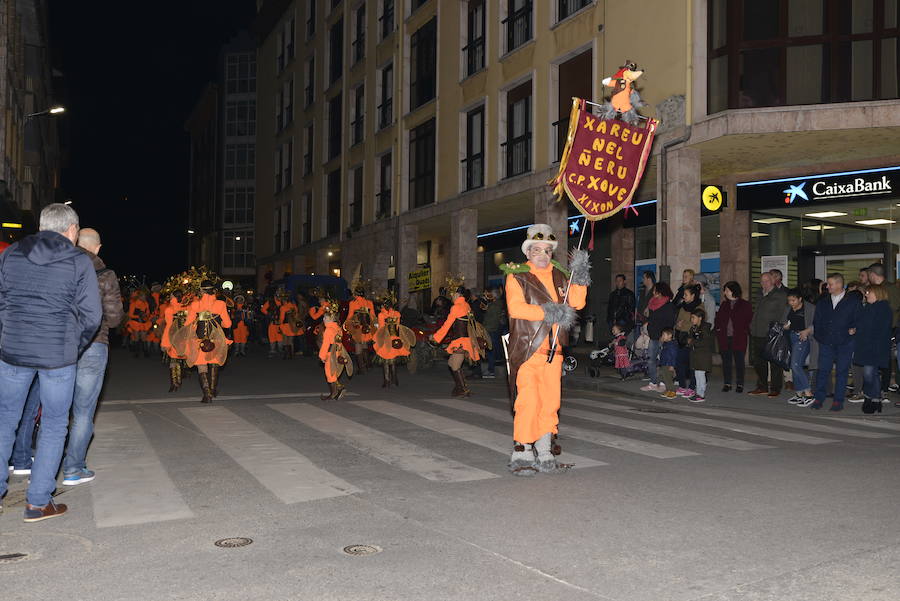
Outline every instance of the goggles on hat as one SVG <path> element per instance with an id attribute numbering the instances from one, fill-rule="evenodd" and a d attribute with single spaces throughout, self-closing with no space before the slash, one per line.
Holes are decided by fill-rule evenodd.
<path id="1" fill-rule="evenodd" d="M 545 235 L 541 232 L 538 232 L 530 237 L 530 240 L 537 240 L 541 241 L 545 239 Z M 548 235 L 547 234 L 546 239 L 552 241 L 556 241 L 556 236 L 552 233 Z"/>

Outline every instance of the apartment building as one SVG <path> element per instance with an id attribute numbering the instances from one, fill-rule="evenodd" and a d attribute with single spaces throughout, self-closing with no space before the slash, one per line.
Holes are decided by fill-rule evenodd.
<path id="1" fill-rule="evenodd" d="M 556 172 L 573 95 L 600 102 L 606 93 L 601 82 L 628 59 L 646 70 L 638 85 L 647 105 L 641 112 L 661 120 L 651 159 L 634 200 L 637 210 L 599 223 L 593 232 L 595 281 L 590 310 L 601 313 L 612 274 L 655 270 L 665 279 L 687 267 L 748 285 L 766 257 L 788 256 L 788 269 L 812 278 L 804 253 L 827 252 L 838 258 L 856 250 L 823 248 L 857 243 L 890 244 L 895 221 L 889 216 L 853 219 L 853 207 L 836 217 L 813 217 L 798 202 L 789 216 L 751 199 L 767 181 L 823 175 L 823 186 L 852 172 L 895 167 L 898 162 L 897 1 L 844 2 L 839 0 L 637 0 L 625 3 L 608 0 L 330 0 L 310 1 L 264 0 L 257 19 L 260 101 L 257 173 L 257 274 L 309 273 L 352 274 L 357 268 L 379 286 L 395 283 L 405 299 L 408 273 L 429 266 L 435 293 L 446 272 L 462 272 L 476 289 L 500 280 L 498 263 L 519 259 L 520 228 L 541 220 L 576 238 L 585 229 L 568 202 L 555 202 L 546 183 Z M 702 204 L 702 190 L 713 185 L 726 201 L 712 211 Z M 878 196 L 891 216 L 900 200 L 892 193 Z M 836 269 L 843 259 L 834 259 L 819 268 Z M 773 202 L 785 204 L 780 188 Z M 868 247 L 856 254 L 878 254 Z"/>

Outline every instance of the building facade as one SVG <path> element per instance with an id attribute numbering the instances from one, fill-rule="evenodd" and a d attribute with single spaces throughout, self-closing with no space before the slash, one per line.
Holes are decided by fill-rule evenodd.
<path id="1" fill-rule="evenodd" d="M 254 210 L 256 191 L 256 50 L 252 37 L 247 33 L 240 33 L 224 47 L 219 56 L 219 79 L 205 88 L 186 124 L 191 140 L 191 176 L 189 200 L 189 263 L 195 265 L 207 265 L 224 279 L 241 282 L 251 288 L 255 283 Z"/>
<path id="2" fill-rule="evenodd" d="M 0 105 L 4 114 L 0 124 L 0 198 L 3 237 L 7 242 L 36 227 L 36 216 L 44 206 L 59 199 L 60 154 L 57 118 L 47 112 L 58 100 L 54 85 L 54 77 L 50 64 L 50 47 L 47 22 L 47 2 L 43 0 L 0 1 Z"/>
<path id="3" fill-rule="evenodd" d="M 647 106 L 641 111 L 662 121 L 644 179 L 634 199 L 638 214 L 617 215 L 593 228 L 595 283 L 589 310 L 602 314 L 612 274 L 653 270 L 666 280 L 687 267 L 748 286 L 766 258 L 788 256 L 788 271 L 798 269 L 801 246 L 828 245 L 845 231 L 846 245 L 860 237 L 891 239 L 893 223 L 825 223 L 802 212 L 767 224 L 766 207 L 743 202 L 752 182 L 898 166 L 897 1 L 877 0 L 849 3 L 836 0 L 640 0 L 624 3 L 596 0 L 447 0 L 307 1 L 267 0 L 261 3 L 257 23 L 260 100 L 257 177 L 257 274 L 322 273 L 351 275 L 358 269 L 380 287 L 395 283 L 405 299 L 408 272 L 430 267 L 432 289 L 418 294 L 426 303 L 448 272 L 463 273 L 475 289 L 499 281 L 499 263 L 520 259 L 521 227 L 540 220 L 575 238 L 585 229 L 568 202 L 555 202 L 546 183 L 556 173 L 573 95 L 600 102 L 606 94 L 601 81 L 631 59 L 646 71 L 638 85 Z M 702 208 L 702 190 L 710 184 L 724 195 L 725 204 L 712 210 Z M 792 241 L 796 232 L 806 237 L 799 247 Z M 780 227 L 788 233 L 774 235 L 766 229 Z"/>

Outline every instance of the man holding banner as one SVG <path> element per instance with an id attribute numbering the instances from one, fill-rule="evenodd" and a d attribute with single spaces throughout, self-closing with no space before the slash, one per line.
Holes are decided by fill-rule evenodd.
<path id="1" fill-rule="evenodd" d="M 559 242 L 548 224 L 536 224 L 529 227 L 521 248 L 528 261 L 523 264 L 507 264 L 502 267 L 507 274 L 506 291 L 510 330 L 508 348 L 510 397 L 514 399 L 514 449 L 507 467 L 516 476 L 532 476 L 537 472 L 554 473 L 565 469 L 557 463 L 551 448 L 552 438 L 557 432 L 561 393 L 562 353 L 550 350 L 567 342 L 569 328 L 576 322 L 576 310 L 584 308 L 590 277 L 590 268 L 587 252 L 580 250 L 573 251 L 571 275 L 551 257 Z"/>

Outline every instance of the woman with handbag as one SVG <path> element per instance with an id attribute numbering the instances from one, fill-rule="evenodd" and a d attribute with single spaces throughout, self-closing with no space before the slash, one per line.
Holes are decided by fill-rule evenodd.
<path id="1" fill-rule="evenodd" d="M 724 298 L 716 315 L 714 327 L 722 361 L 724 381 L 723 392 L 729 392 L 732 388 L 732 382 L 736 384 L 735 391 L 739 393 L 743 392 L 745 365 L 745 356 L 753 313 L 750 303 L 742 298 L 742 290 L 740 284 L 735 281 L 729 281 L 723 287 Z M 736 380 L 732 380 L 733 372 L 736 376 Z"/>

